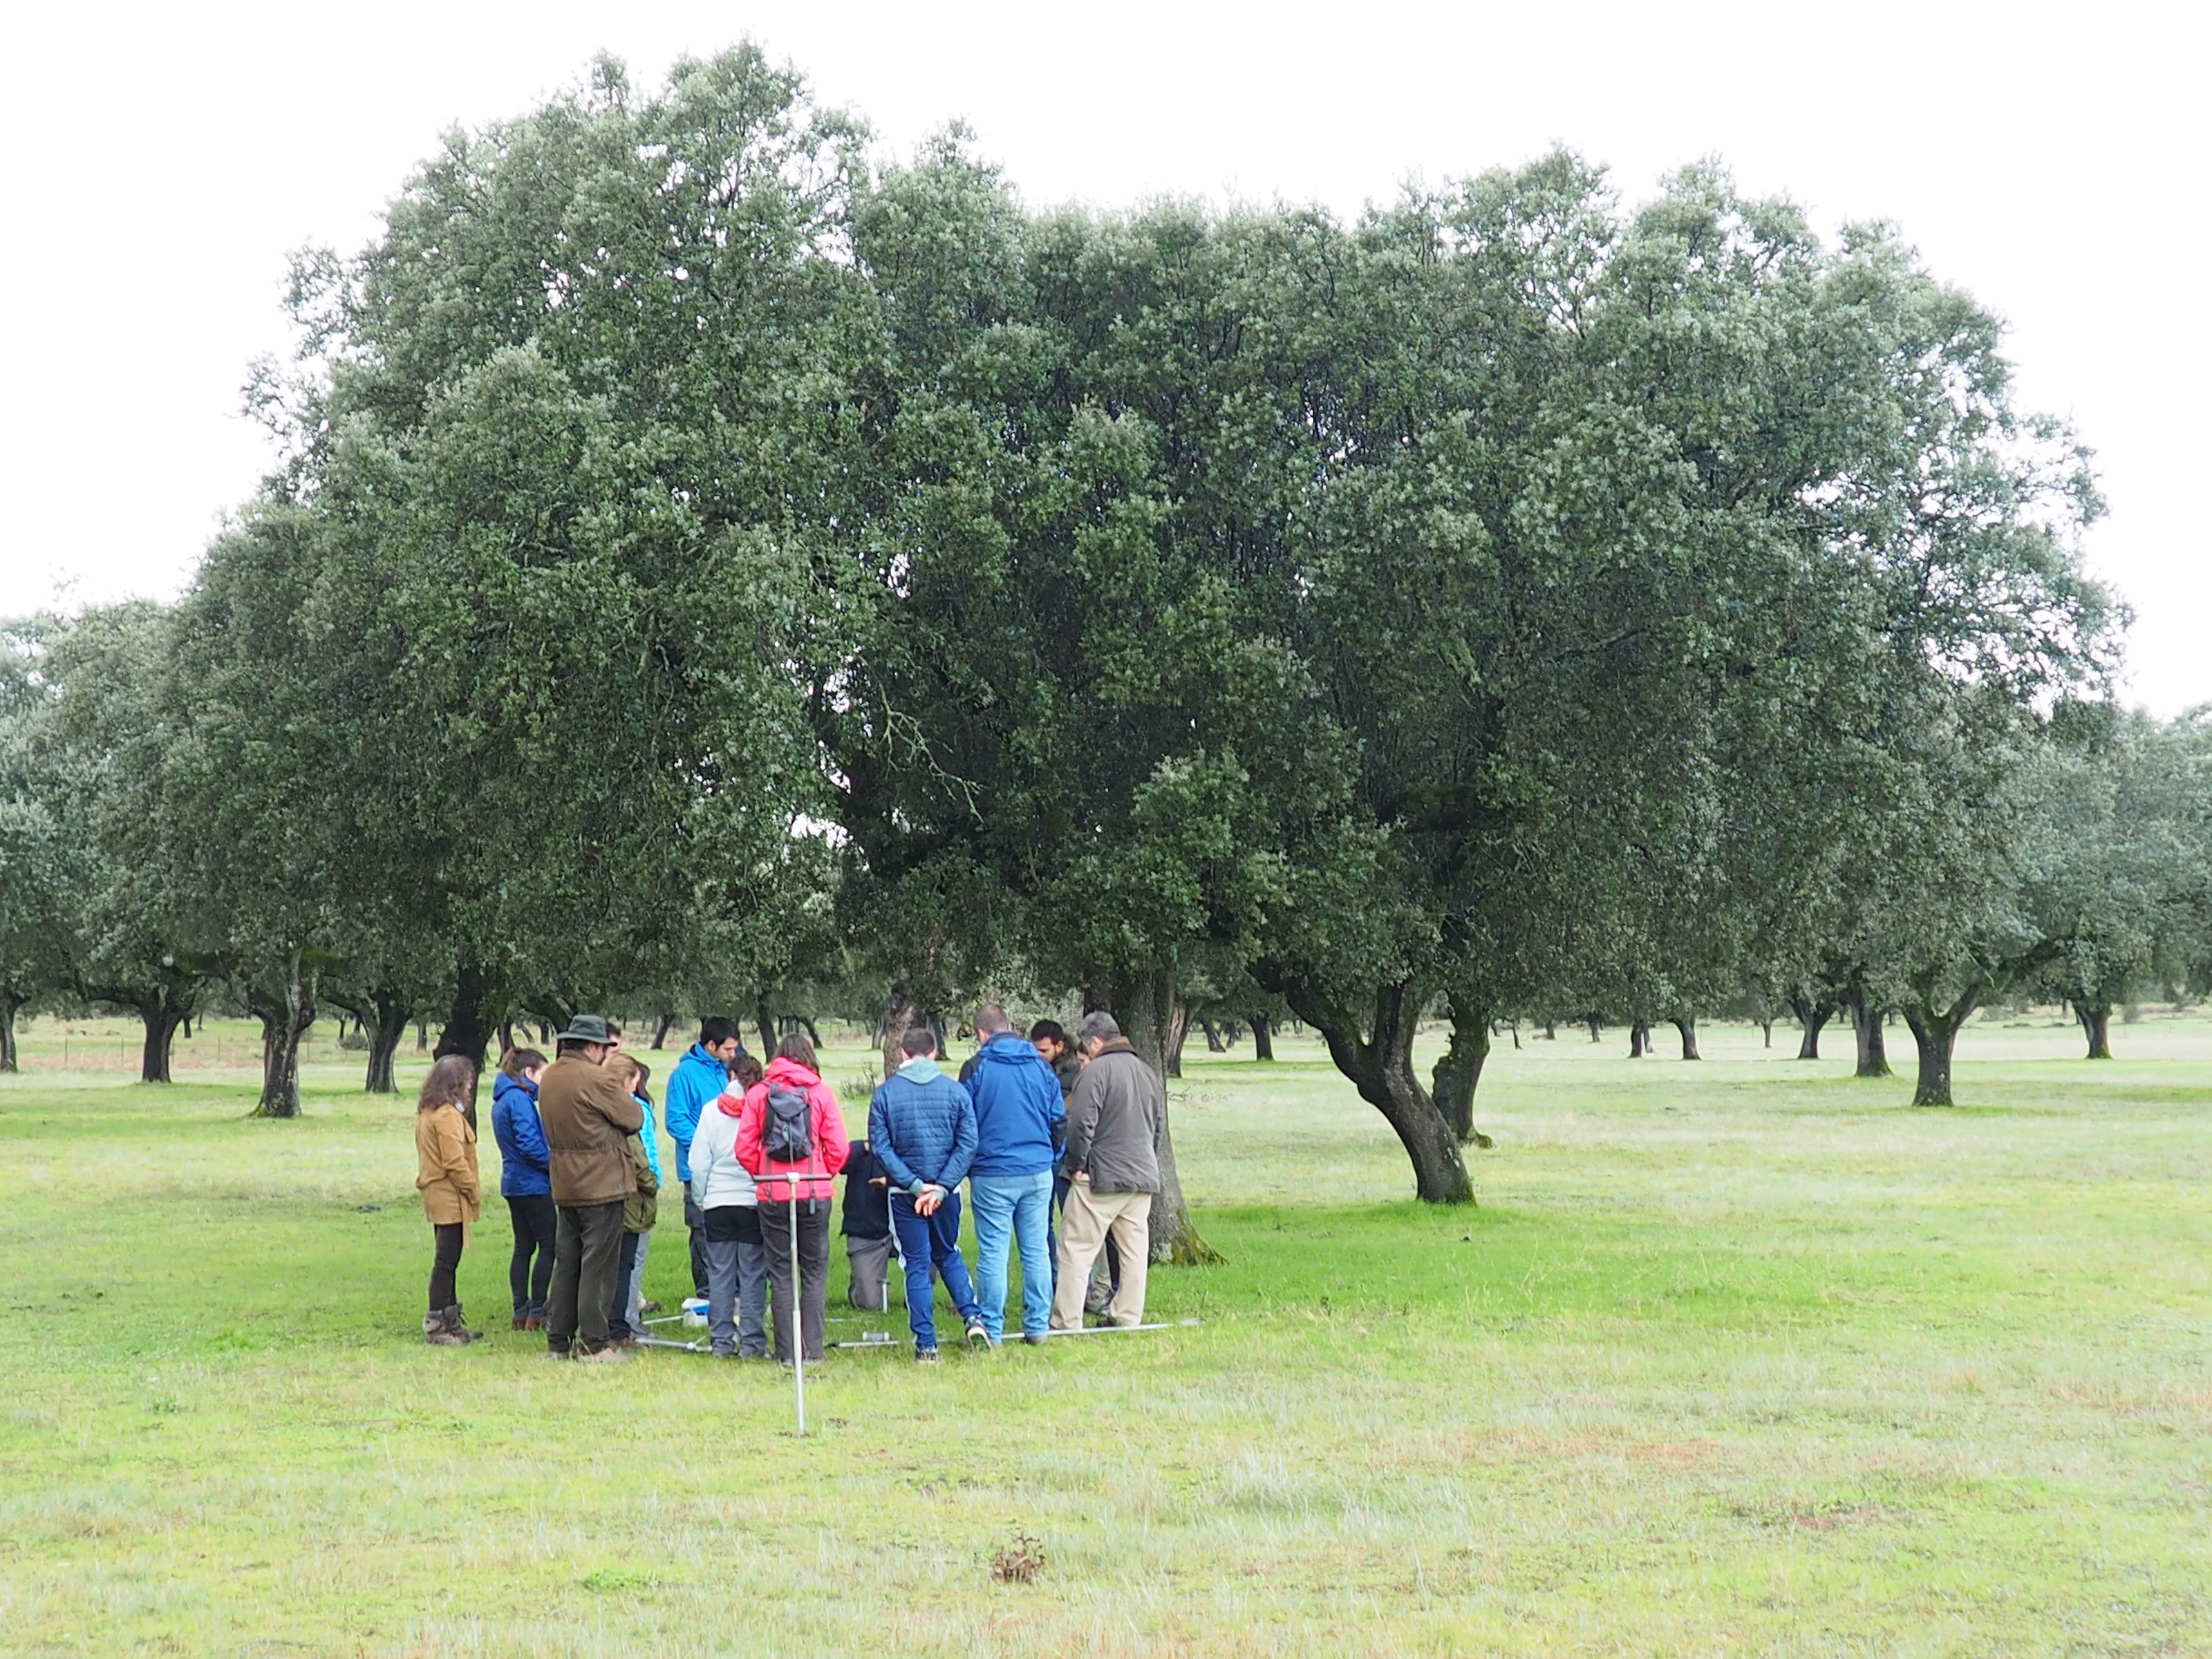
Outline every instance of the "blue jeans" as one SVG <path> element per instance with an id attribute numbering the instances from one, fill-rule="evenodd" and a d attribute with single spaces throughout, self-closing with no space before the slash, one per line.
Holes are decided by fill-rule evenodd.
<path id="1" fill-rule="evenodd" d="M 980 1310 L 966 1266 L 958 1247 L 961 1202 L 958 1192 L 951 1190 L 933 1216 L 920 1216 L 909 1194 L 894 1192 L 890 1198 L 891 1218 L 905 1268 L 905 1283 L 909 1322 L 917 1352 L 933 1351 L 937 1346 L 933 1319 L 934 1281 L 940 1278 L 963 1322 L 979 1317 Z"/>
<path id="2" fill-rule="evenodd" d="M 1007 1288 L 1009 1244 L 1018 1243 L 1023 1273 L 1023 1328 L 1024 1334 L 1042 1334 L 1048 1328 L 1054 1278 L 1049 1224 L 1054 1178 L 1049 1169 L 1028 1175 L 970 1177 L 979 1256 L 976 1276 L 984 1324 L 994 1341 L 1002 1337 Z"/>

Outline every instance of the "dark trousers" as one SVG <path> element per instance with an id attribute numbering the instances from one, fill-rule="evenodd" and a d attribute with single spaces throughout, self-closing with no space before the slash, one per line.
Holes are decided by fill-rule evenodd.
<path id="1" fill-rule="evenodd" d="M 941 1279 L 963 1322 L 980 1318 L 980 1304 L 958 1247 L 962 1198 L 957 1191 L 948 1191 L 938 1210 L 926 1218 L 915 1210 L 913 1197 L 902 1192 L 890 1194 L 890 1213 L 905 1268 L 905 1283 L 909 1322 L 918 1352 L 932 1351 L 937 1346 L 933 1315 L 935 1281 Z"/>
<path id="2" fill-rule="evenodd" d="M 829 1200 L 799 1200 L 797 1217 L 798 1273 L 804 1302 L 796 1316 L 803 1326 L 804 1354 L 810 1362 L 821 1359 L 823 1350 L 830 1213 Z M 771 1291 L 775 1357 L 787 1364 L 792 1357 L 791 1340 L 794 1322 L 791 1203 L 762 1201 L 757 1209 Z"/>
<path id="3" fill-rule="evenodd" d="M 507 1197 L 514 1238 L 509 1273 L 514 1316 L 544 1316 L 546 1308 L 556 1251 L 557 1218 L 555 1204 L 549 1194 Z"/>
<path id="4" fill-rule="evenodd" d="M 708 1258 L 708 1291 L 710 1343 L 714 1353 L 762 1358 L 768 1354 L 765 1317 L 768 1288 L 766 1256 L 757 1208 L 749 1206 L 728 1206 L 704 1212 L 704 1235 Z"/>
<path id="5" fill-rule="evenodd" d="M 613 1299 L 622 1239 L 624 1200 L 617 1199 L 602 1204 L 559 1206 L 556 1258 L 547 1325 L 548 1346 L 552 1352 L 566 1353 L 579 1338 L 587 1352 L 605 1346 L 608 1340 L 607 1314 Z"/>
<path id="6" fill-rule="evenodd" d="M 635 1273 L 643 1235 L 624 1230 L 619 1248 L 613 1296 L 608 1308 L 607 1320 L 611 1340 L 621 1340 L 645 1335 L 642 1327 L 630 1325 L 629 1289 Z"/>
<path id="7" fill-rule="evenodd" d="M 458 1224 L 434 1224 L 434 1261 L 428 1281 L 428 1310 L 434 1314 L 457 1304 L 456 1274 L 464 1246 L 465 1226 Z"/>
<path id="8" fill-rule="evenodd" d="M 687 1185 L 684 1195 L 684 1222 L 688 1231 L 690 1257 L 694 1297 L 704 1298 L 708 1293 L 708 1267 L 706 1249 L 707 1234 L 704 1213 L 696 1203 Z"/>

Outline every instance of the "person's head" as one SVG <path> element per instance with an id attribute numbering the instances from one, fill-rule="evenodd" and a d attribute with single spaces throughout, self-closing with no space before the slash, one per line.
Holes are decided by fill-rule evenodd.
<path id="1" fill-rule="evenodd" d="M 634 1095 L 649 1099 L 650 1069 L 647 1063 L 633 1055 L 624 1053 L 617 1055 L 617 1061 L 627 1065 L 629 1069 L 629 1086 Z"/>
<path id="2" fill-rule="evenodd" d="M 976 1009 L 974 1015 L 974 1025 L 978 1039 L 988 1043 L 994 1036 L 1012 1031 L 1012 1023 L 1003 1007 L 994 1004 L 985 1004 Z"/>
<path id="3" fill-rule="evenodd" d="M 735 1020 L 721 1017 L 710 1017 L 702 1021 L 698 1046 L 726 1068 L 732 1065 L 741 1047 L 739 1029 Z"/>
<path id="4" fill-rule="evenodd" d="M 623 1048 L 623 1028 L 611 1020 L 606 1023 L 609 1035 L 609 1046 L 611 1050 L 619 1051 Z"/>
<path id="5" fill-rule="evenodd" d="M 741 1090 L 748 1090 L 763 1080 L 764 1076 L 764 1067 L 758 1058 L 748 1052 L 739 1054 L 732 1068 L 732 1079 Z"/>
<path id="6" fill-rule="evenodd" d="M 1095 1057 L 1109 1042 L 1118 1039 L 1121 1035 L 1118 1024 L 1110 1013 L 1102 1010 L 1085 1013 L 1079 1024 L 1078 1041 L 1084 1053 Z"/>
<path id="7" fill-rule="evenodd" d="M 784 1036 L 779 1044 L 776 1052 L 778 1057 L 790 1060 L 819 1075 L 819 1064 L 813 1044 L 800 1032 L 793 1032 Z"/>
<path id="8" fill-rule="evenodd" d="M 935 1057 L 937 1047 L 934 1033 L 927 1026 L 913 1026 L 902 1034 L 900 1045 L 902 1054 L 909 1060 Z"/>
<path id="9" fill-rule="evenodd" d="M 618 1045 L 615 1033 L 604 1016 L 580 1014 L 574 1017 L 556 1040 L 556 1054 L 562 1058 L 577 1057 L 593 1064 L 600 1064 Z"/>
<path id="10" fill-rule="evenodd" d="M 503 1074 L 514 1079 L 535 1083 L 541 1078 L 548 1064 L 546 1057 L 540 1050 L 529 1048 L 518 1048 L 508 1051 L 502 1058 L 499 1069 Z"/>
<path id="11" fill-rule="evenodd" d="M 1049 1019 L 1040 1019 L 1029 1030 L 1028 1037 L 1041 1056 L 1049 1063 L 1057 1062 L 1066 1052 L 1070 1045 L 1069 1035 L 1058 1022 Z"/>
<path id="12" fill-rule="evenodd" d="M 451 1054 L 437 1059 L 425 1079 L 418 1100 L 418 1110 L 445 1105 L 465 1106 L 472 1096 L 477 1068 L 465 1056 Z"/>

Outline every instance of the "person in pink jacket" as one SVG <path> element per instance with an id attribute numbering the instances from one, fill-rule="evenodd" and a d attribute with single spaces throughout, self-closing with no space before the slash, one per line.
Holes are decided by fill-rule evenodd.
<path id="1" fill-rule="evenodd" d="M 836 1176 L 849 1157 L 849 1143 L 835 1091 L 821 1079 L 816 1051 L 802 1035 L 785 1036 L 762 1080 L 744 1094 L 735 1142 L 737 1160 L 759 1182 L 758 1219 L 770 1278 L 776 1358 L 787 1366 L 793 1363 L 793 1207 L 796 1206 L 797 1270 L 804 1305 L 798 1312 L 805 1359 L 811 1364 L 823 1352 L 830 1215 Z"/>

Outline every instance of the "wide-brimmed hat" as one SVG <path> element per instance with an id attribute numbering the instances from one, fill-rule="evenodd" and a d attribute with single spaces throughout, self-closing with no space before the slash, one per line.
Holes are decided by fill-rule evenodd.
<path id="1" fill-rule="evenodd" d="M 567 1029 L 560 1032 L 557 1042 L 573 1042 L 604 1046 L 611 1044 L 612 1039 L 606 1018 L 599 1015 L 580 1014 L 573 1018 Z"/>

